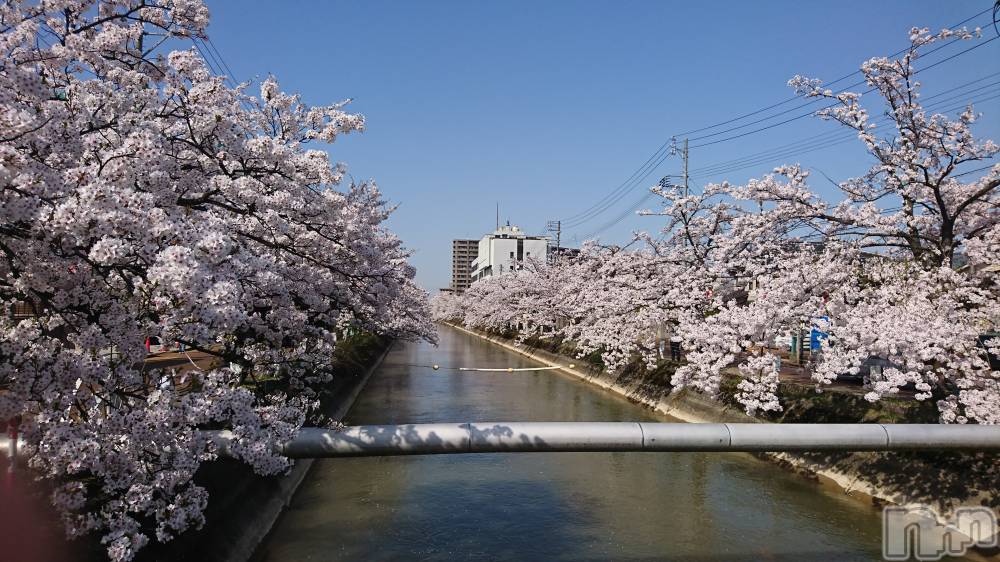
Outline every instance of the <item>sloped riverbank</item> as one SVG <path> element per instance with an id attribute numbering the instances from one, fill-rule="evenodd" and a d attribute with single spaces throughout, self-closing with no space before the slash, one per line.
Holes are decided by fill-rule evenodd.
<path id="1" fill-rule="evenodd" d="M 782 389 L 783 413 L 771 419 L 748 416 L 740 409 L 689 390 L 672 392 L 669 369 L 647 370 L 640 365 L 634 365 L 620 373 L 614 374 L 588 362 L 497 335 L 449 324 L 454 328 L 476 336 L 547 365 L 563 365 L 561 372 L 621 395 L 637 403 L 685 422 L 826 423 L 894 422 L 898 423 L 935 421 L 927 405 L 906 401 L 871 404 L 859 396 L 833 392 L 819 394 L 810 388 L 785 385 Z M 760 455 L 808 478 L 839 486 L 848 495 L 877 507 L 885 503 L 929 505 L 943 518 L 958 507 L 986 505 L 996 510 L 1000 503 L 1000 457 L 991 453 L 875 452 L 853 453 L 777 453 Z"/>

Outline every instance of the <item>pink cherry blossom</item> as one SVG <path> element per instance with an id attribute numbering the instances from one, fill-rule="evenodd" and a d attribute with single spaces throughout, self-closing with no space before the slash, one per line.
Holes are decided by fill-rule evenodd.
<path id="1" fill-rule="evenodd" d="M 199 429 L 228 428 L 238 437 L 232 451 L 261 474 L 280 473 L 291 464 L 272 449 L 313 418 L 320 390 L 330 379 L 334 348 L 347 330 L 363 330 L 395 337 L 434 339 L 425 293 L 414 284 L 408 252 L 384 224 L 391 211 L 371 181 L 341 186 L 346 168 L 332 161 L 322 145 L 364 127 L 364 118 L 346 111 L 346 103 L 311 108 L 267 77 L 255 94 L 247 83 L 234 88 L 210 72 L 194 49 L 163 52 L 162 45 L 204 35 L 209 13 L 200 0 L 127 1 L 49 0 L 0 4 L 0 288 L 0 420 L 20 416 L 28 461 L 37 473 L 57 483 L 53 497 L 71 535 L 99 532 L 113 560 L 126 560 L 151 539 L 165 541 L 202 522 L 208 494 L 191 480 L 197 468 L 216 454 Z M 178 375 L 145 368 L 147 335 L 216 356 L 221 368 Z M 12 318 L 6 310 L 16 302 L 31 307 L 32 316 Z M 263 392 L 257 383 L 266 379 L 282 391 Z"/>
<path id="2" fill-rule="evenodd" d="M 433 306 L 435 316 L 487 329 L 521 327 L 521 335 L 561 335 L 577 344 L 579 355 L 600 352 L 608 369 L 617 370 L 637 356 L 651 365 L 659 359 L 657 344 L 667 337 L 682 343 L 686 358 L 671 377 L 674 389 L 689 388 L 717 396 L 724 376 L 738 377 L 736 398 L 752 413 L 780 410 L 776 353 L 794 336 L 803 337 L 816 325 L 827 335 L 809 366 L 818 391 L 841 375 L 858 374 L 866 361 L 878 357 L 886 367 L 867 381 L 867 398 L 874 401 L 912 387 L 917 400 L 935 400 L 942 422 L 1000 424 L 1000 372 L 992 368 L 987 353 L 1000 351 L 1000 338 L 987 336 L 1000 326 L 1000 163 L 977 175 L 969 171 L 1000 153 L 994 141 L 976 139 L 971 130 L 978 116 L 971 107 L 954 117 L 928 113 L 920 103 L 914 63 L 923 48 L 941 40 L 975 40 L 968 30 L 911 31 L 911 47 L 900 59 L 874 58 L 860 66 L 867 83 L 883 99 L 888 127 L 880 131 L 861 102 L 862 94 L 827 90 L 819 80 L 796 76 L 789 82 L 804 98 L 823 98 L 829 105 L 817 115 L 853 130 L 876 162 L 866 174 L 839 183 L 839 200 L 827 201 L 810 184 L 809 172 L 798 165 L 779 166 L 773 173 L 738 186 L 727 182 L 706 185 L 700 194 L 686 194 L 675 188 L 656 186 L 650 189 L 662 198 L 663 236 L 655 239 L 641 233 L 628 248 L 588 245 L 577 258 L 481 280 L 460 296 L 439 296 Z"/>

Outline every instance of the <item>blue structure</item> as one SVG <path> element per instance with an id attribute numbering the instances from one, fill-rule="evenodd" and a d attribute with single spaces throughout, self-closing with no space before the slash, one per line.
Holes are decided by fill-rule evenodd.
<path id="1" fill-rule="evenodd" d="M 810 335 L 810 349 L 813 351 L 820 349 L 821 345 L 821 341 L 827 339 L 828 335 L 826 332 L 820 331 L 815 321 L 814 322 Z M 828 322 L 830 318 L 824 316 L 816 319 L 824 322 Z"/>

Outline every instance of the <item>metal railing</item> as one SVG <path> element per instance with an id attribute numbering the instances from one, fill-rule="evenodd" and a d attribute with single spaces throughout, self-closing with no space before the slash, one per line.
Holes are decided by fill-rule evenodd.
<path id="1" fill-rule="evenodd" d="M 747 452 L 953 450 L 1000 451 L 1000 426 L 924 424 L 807 424 L 587 422 L 469 422 L 450 423 L 350 426 L 338 429 L 303 428 L 294 439 L 279 446 L 277 451 L 290 458 L 317 458 L 467 453 L 644 451 L 649 452 Z M 221 456 L 232 456 L 233 433 L 227 431 L 209 432 Z M 10 439 L 0 437 L 0 451 L 14 446 Z"/>
<path id="2" fill-rule="evenodd" d="M 293 458 L 310 458 L 463 453 L 629 451 L 672 452 L 849 451 L 936 450 L 1000 450 L 1000 426 L 921 424 L 770 424 L 738 423 L 714 424 L 622 422 L 469 422 L 452 423 L 351 426 L 336 430 L 305 428 L 293 439 L 280 447 L 281 454 Z M 223 431 L 212 435 L 221 453 L 227 455 L 233 434 Z"/>

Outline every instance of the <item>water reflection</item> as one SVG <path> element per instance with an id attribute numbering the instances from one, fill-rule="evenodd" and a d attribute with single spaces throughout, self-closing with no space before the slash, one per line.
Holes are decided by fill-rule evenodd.
<path id="1" fill-rule="evenodd" d="M 834 491 L 789 474 L 772 465 L 741 454 L 618 453 L 534 453 L 320 460 L 259 555 L 266 561 L 382 559 L 415 560 L 487 559 L 644 560 L 879 560 L 880 523 L 877 512 Z M 347 417 L 350 424 L 380 424 L 479 421 L 668 421 L 611 394 L 554 373 L 466 373 L 415 366 L 437 363 L 445 367 L 534 367 L 533 362 L 450 328 L 442 328 L 440 348 L 422 344 L 397 344 Z"/>

